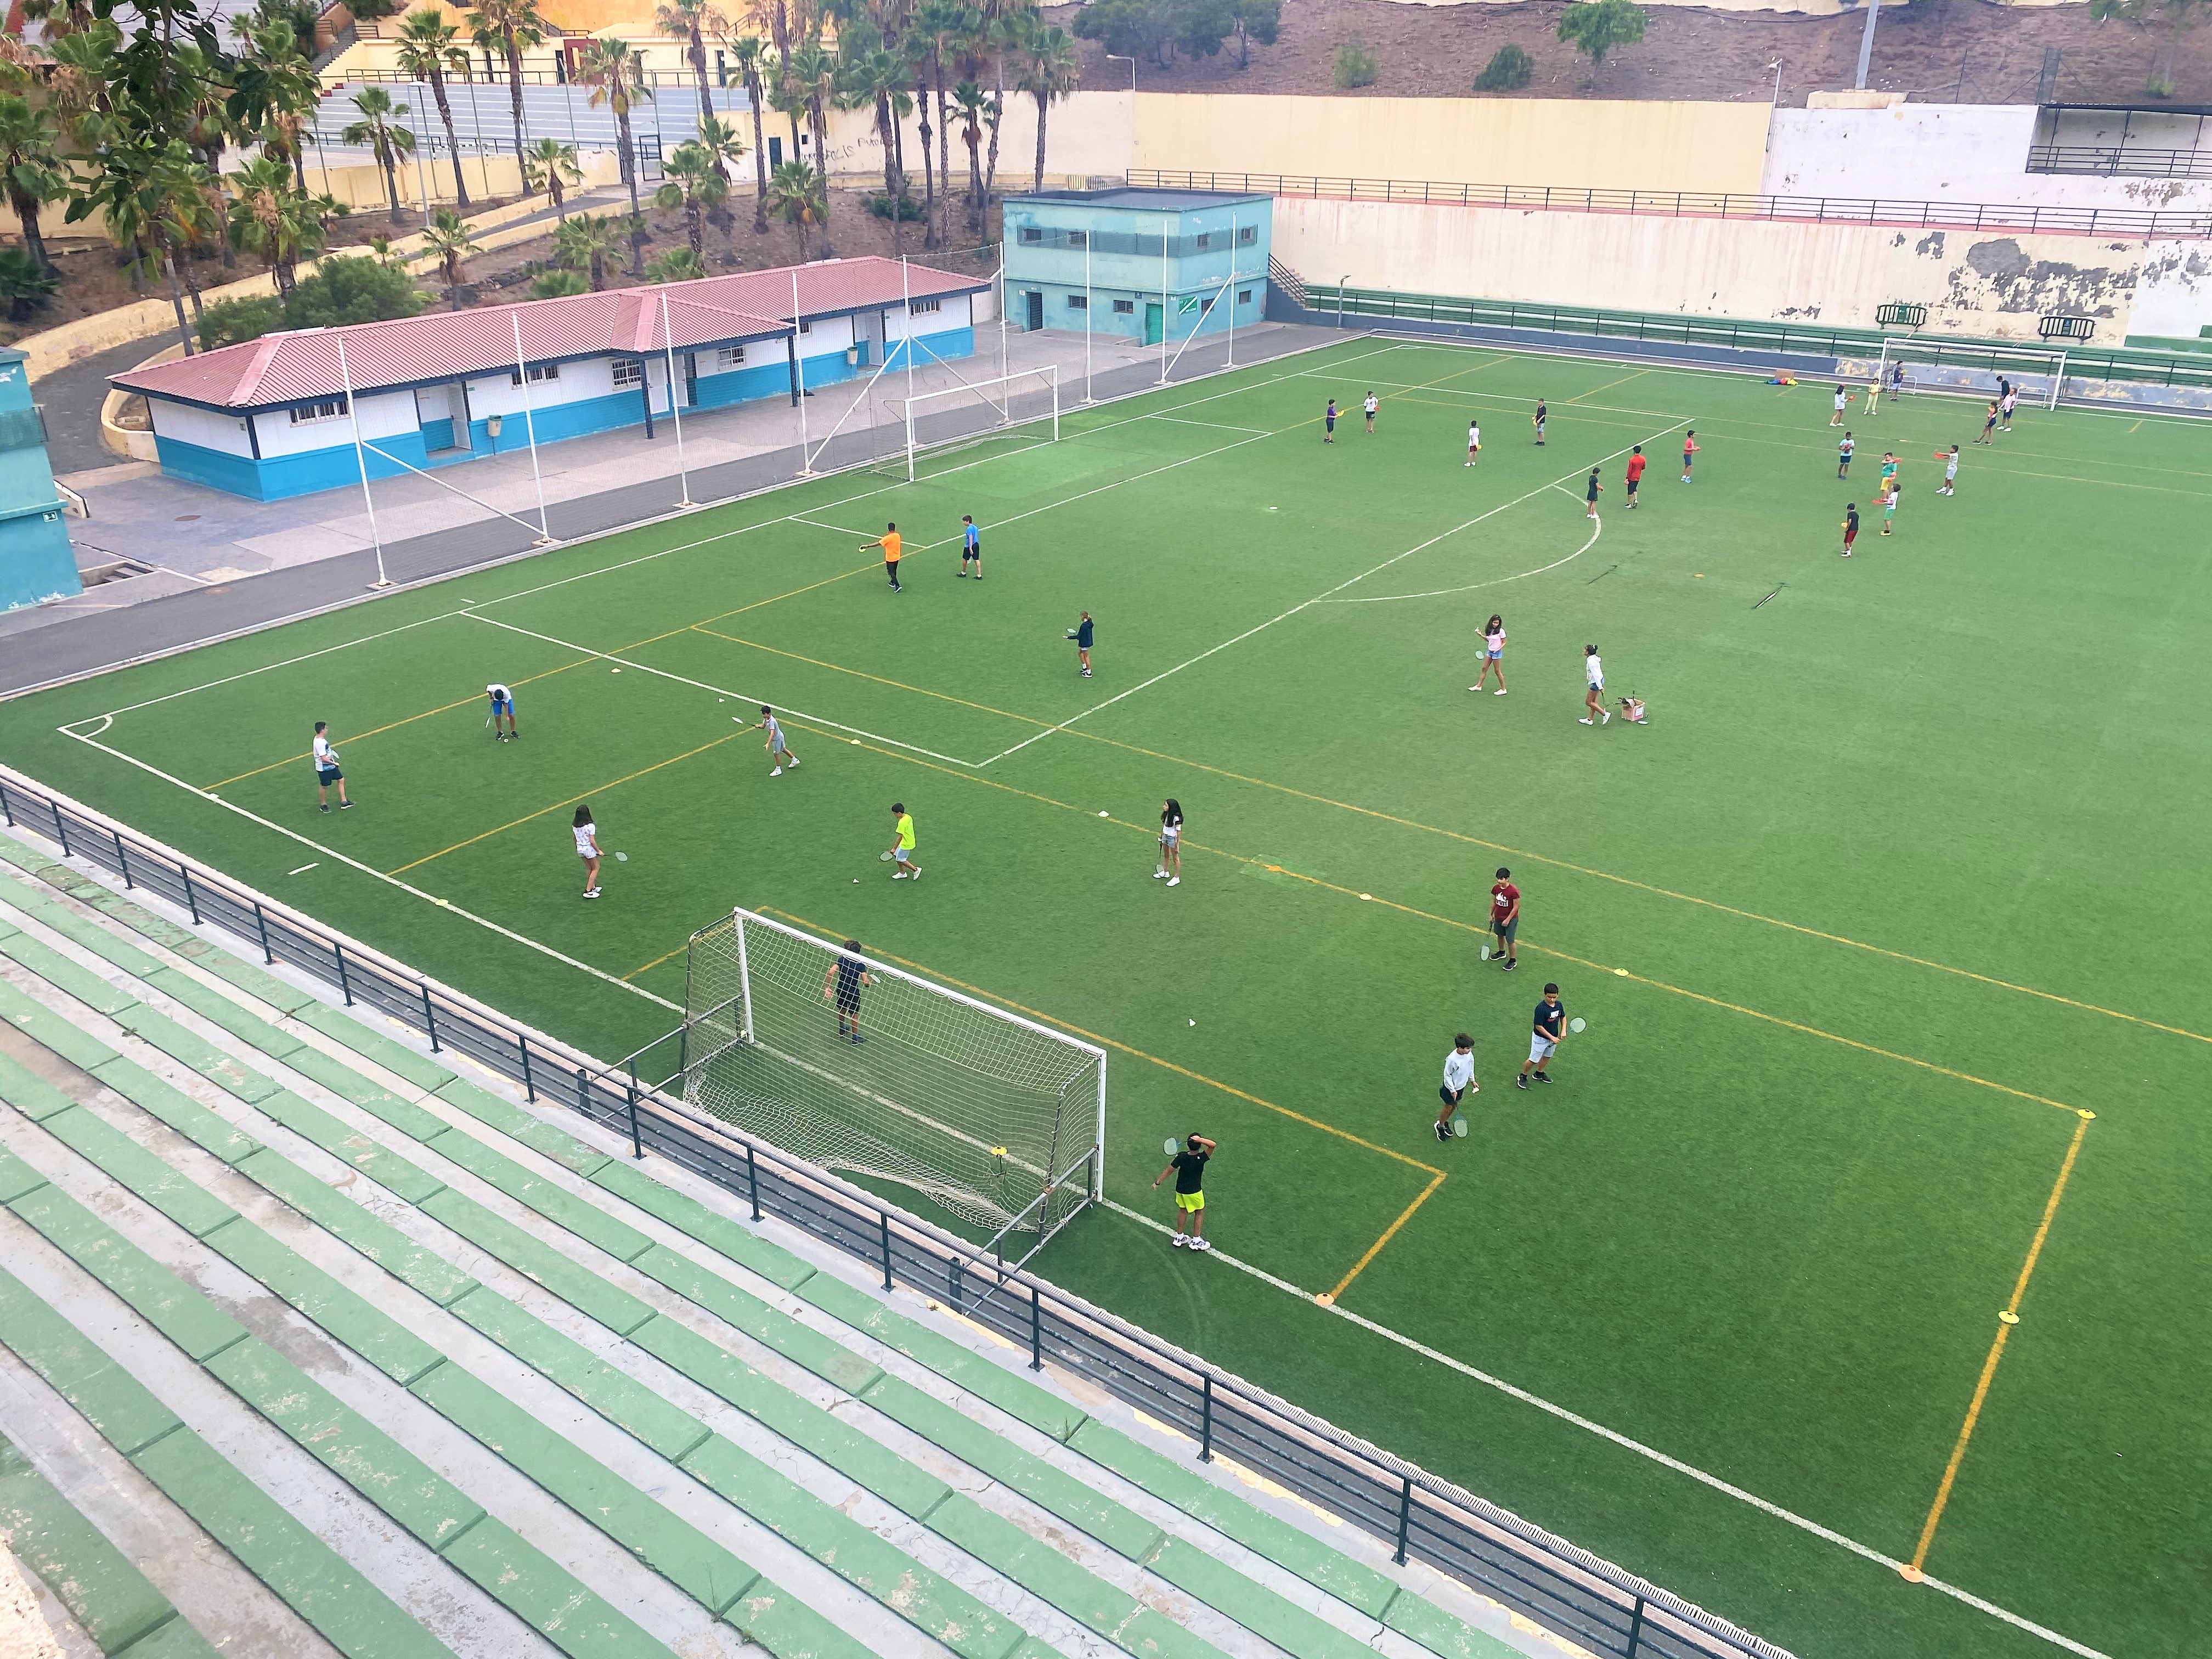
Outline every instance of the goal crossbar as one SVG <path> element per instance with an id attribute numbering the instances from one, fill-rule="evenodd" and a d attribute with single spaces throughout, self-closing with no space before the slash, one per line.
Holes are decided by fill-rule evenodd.
<path id="1" fill-rule="evenodd" d="M 958 385 L 915 391 L 910 396 L 885 398 L 884 401 L 898 410 L 903 429 L 904 472 L 908 483 L 916 479 L 916 458 L 924 451 L 972 440 L 1006 428 L 1049 422 L 1050 441 L 1059 441 L 1060 404 L 1058 364 L 1047 364 L 971 381 L 940 359 L 933 365 L 951 374 Z M 949 433 L 933 441 L 923 437 L 922 423 L 948 403 L 987 409 L 994 417 L 986 427 Z M 1014 405 L 1017 394 L 1026 392 L 1048 404 L 1033 413 L 1017 413 Z"/>

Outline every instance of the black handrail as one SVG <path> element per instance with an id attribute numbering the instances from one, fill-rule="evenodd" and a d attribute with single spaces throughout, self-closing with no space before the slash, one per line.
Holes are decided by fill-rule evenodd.
<path id="1" fill-rule="evenodd" d="M 295 912 L 5 768 L 0 768 L 0 818 L 88 862 L 179 904 L 202 927 L 213 925 L 341 994 L 521 1085 L 528 1099 L 572 1109 L 627 1141 L 635 1157 L 660 1156 L 747 1202 L 755 1218 L 772 1217 L 871 1265 L 888 1290 L 902 1283 L 947 1305 L 1029 1353 L 1033 1370 L 1051 1362 L 1190 1437 L 1203 1460 L 1225 1455 L 1390 1547 L 1396 1560 L 1423 1562 L 1609 1659 L 1792 1659 L 1775 1646 L 1028 1273 L 1009 1270 L 972 1245 L 635 1079 L 627 1061 L 609 1067 Z"/>

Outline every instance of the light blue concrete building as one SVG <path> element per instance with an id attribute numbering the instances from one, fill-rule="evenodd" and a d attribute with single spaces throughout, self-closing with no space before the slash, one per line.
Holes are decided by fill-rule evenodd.
<path id="1" fill-rule="evenodd" d="M 60 498 L 46 447 L 43 423 L 33 400 L 24 351 L 0 348 L 0 611 L 81 592 L 82 586 Z"/>
<path id="2" fill-rule="evenodd" d="M 1004 206 L 1006 288 L 1010 321 L 1018 327 L 1118 335 L 1152 344 L 1260 322 L 1266 305 L 1273 202 L 1271 196 L 1117 187 L 1094 191 L 1048 191 L 1009 198 Z"/>

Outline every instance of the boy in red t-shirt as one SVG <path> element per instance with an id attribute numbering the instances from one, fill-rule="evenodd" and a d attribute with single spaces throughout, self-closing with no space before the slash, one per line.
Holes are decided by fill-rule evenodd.
<path id="1" fill-rule="evenodd" d="M 1640 480 L 1646 468 L 1647 461 L 1642 452 L 1641 446 L 1638 444 L 1633 449 L 1626 465 L 1626 506 L 1632 510 L 1638 504 L 1638 494 Z"/>
<path id="2" fill-rule="evenodd" d="M 1692 467 L 1693 457 L 1700 447 L 1694 443 L 1694 429 L 1686 431 L 1683 452 L 1683 471 L 1680 481 L 1684 483 L 1692 482 Z"/>
<path id="3" fill-rule="evenodd" d="M 1516 939 L 1520 907 L 1520 890 L 1510 881 L 1510 869 L 1500 866 L 1497 871 L 1497 878 L 1491 891 L 1491 928 L 1498 939 L 1503 969 L 1509 972 L 1517 965 Z"/>

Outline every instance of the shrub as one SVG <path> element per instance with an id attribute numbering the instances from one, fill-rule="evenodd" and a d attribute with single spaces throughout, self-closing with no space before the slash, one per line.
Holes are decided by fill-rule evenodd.
<path id="1" fill-rule="evenodd" d="M 870 211 L 877 217 L 887 220 L 896 219 L 918 222 L 922 217 L 922 207 L 908 195 L 902 195 L 895 203 L 888 194 L 879 192 L 870 196 L 867 200 Z"/>
<path id="2" fill-rule="evenodd" d="M 50 275 L 24 249 L 10 248 L 0 251 L 0 302 L 4 302 L 7 319 L 15 323 L 27 320 L 34 310 L 48 303 L 59 285 L 57 279 Z"/>
<path id="3" fill-rule="evenodd" d="M 271 295 L 217 301 L 205 306 L 198 330 L 201 349 L 210 349 L 252 340 L 284 326 L 282 301 Z"/>
<path id="4" fill-rule="evenodd" d="M 656 283 L 668 283 L 695 280 L 708 276 L 707 270 L 698 256 L 686 246 L 659 255 L 647 262 L 646 271 L 647 280 Z"/>
<path id="5" fill-rule="evenodd" d="M 283 327 L 292 330 L 362 323 L 414 316 L 422 309 L 428 297 L 416 290 L 408 271 L 368 257 L 335 257 L 325 259 L 317 272 L 299 281 L 285 301 L 283 313 Z"/>
<path id="6" fill-rule="evenodd" d="M 530 289 L 533 298 L 543 299 L 565 297 L 589 292 L 588 281 L 583 273 L 567 270 L 554 270 L 544 272 L 535 278 Z"/>
<path id="7" fill-rule="evenodd" d="M 1364 40 L 1356 37 L 1340 46 L 1336 57 L 1333 74 L 1334 85 L 1340 90 L 1349 90 L 1373 84 L 1379 76 L 1379 57 L 1366 46 Z"/>
<path id="8" fill-rule="evenodd" d="M 1526 86 L 1531 78 L 1534 61 L 1527 52 L 1517 45 L 1509 43 L 1498 49 L 1473 83 L 1474 91 L 1495 92 L 1515 90 Z"/>

